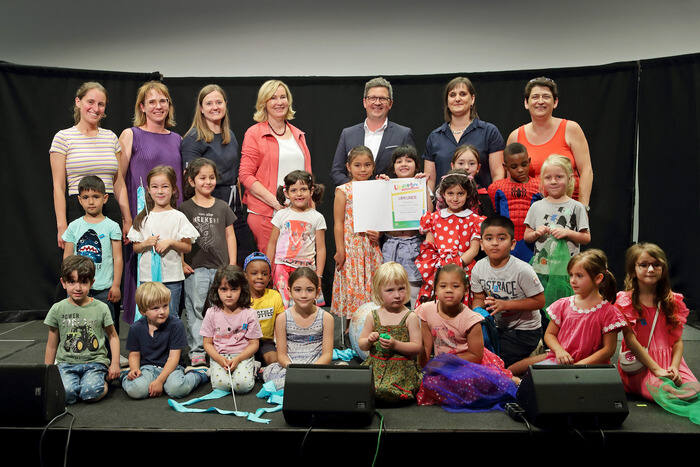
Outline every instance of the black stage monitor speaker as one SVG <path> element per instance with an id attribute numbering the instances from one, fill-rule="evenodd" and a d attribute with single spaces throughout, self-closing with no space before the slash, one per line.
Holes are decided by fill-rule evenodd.
<path id="1" fill-rule="evenodd" d="M 371 368 L 346 366 L 290 364 L 287 369 L 284 392 L 283 415 L 288 425 L 305 426 L 366 426 L 371 423 L 375 409 L 373 376 Z"/>
<path id="2" fill-rule="evenodd" d="M 1 364 L 0 369 L 0 380 L 3 388 L 0 392 L 0 419 L 3 425 L 10 423 L 21 425 L 45 424 L 65 410 L 65 390 L 58 369 L 56 365 L 33 364 Z"/>
<path id="3" fill-rule="evenodd" d="M 612 365 L 534 365 L 529 368 L 520 385 L 516 395 L 519 405 L 524 409 L 527 420 L 539 427 L 549 427 L 566 425 L 578 427 L 615 427 L 620 426 L 629 413 L 625 393 L 617 369 Z"/>

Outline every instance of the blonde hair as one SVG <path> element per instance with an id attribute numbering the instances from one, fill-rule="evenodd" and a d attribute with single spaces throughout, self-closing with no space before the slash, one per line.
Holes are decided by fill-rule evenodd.
<path id="1" fill-rule="evenodd" d="M 105 104 L 107 101 L 107 94 L 106 90 L 103 85 L 98 82 L 85 82 L 77 89 L 75 97 L 81 100 L 89 91 L 93 89 L 97 89 L 105 95 Z M 73 110 L 73 114 L 74 122 L 77 126 L 81 119 L 80 108 L 74 102 Z M 106 117 L 106 114 L 102 114 L 102 118 Z"/>
<path id="2" fill-rule="evenodd" d="M 551 167 L 559 167 L 563 169 L 567 176 L 567 180 L 566 195 L 570 197 L 573 194 L 575 182 L 573 172 L 573 168 L 570 159 L 564 156 L 556 154 L 550 154 L 544 162 L 540 170 L 540 189 L 544 194 L 543 175 L 546 170 Z"/>
<path id="3" fill-rule="evenodd" d="M 149 309 L 169 302 L 171 297 L 171 292 L 166 286 L 159 282 L 145 282 L 138 287 L 135 294 L 135 300 L 140 312 L 143 314 Z"/>
<path id="4" fill-rule="evenodd" d="M 390 261 L 392 262 L 383 263 L 375 272 L 372 281 L 372 297 L 374 302 L 382 307 L 384 304 L 381 296 L 382 288 L 387 284 L 393 283 L 405 286 L 407 293 L 410 289 L 410 286 L 407 274 L 403 266 L 396 262 Z"/>
<path id="5" fill-rule="evenodd" d="M 259 90 L 255 107 L 256 111 L 253 116 L 253 119 L 258 122 L 264 122 L 268 120 L 266 105 L 281 85 L 285 90 L 289 106 L 287 110 L 286 120 L 291 120 L 294 118 L 295 112 L 292 107 L 292 96 L 290 90 L 286 84 L 279 80 L 269 80 L 262 84 Z"/>
<path id="6" fill-rule="evenodd" d="M 166 127 L 173 127 L 176 125 L 174 104 L 168 90 L 166 85 L 159 81 L 149 81 L 142 85 L 137 92 L 137 96 L 134 108 L 133 124 L 137 127 L 143 126 L 146 122 L 145 112 L 141 110 L 141 105 L 145 103 L 146 96 L 149 91 L 154 90 L 161 93 L 167 98 L 169 103 L 168 114 L 166 122 Z"/>
<path id="7" fill-rule="evenodd" d="M 205 97 L 214 92 L 219 92 L 223 98 L 224 102 L 224 115 L 221 122 L 221 132 L 222 144 L 227 144 L 231 141 L 229 118 L 227 107 L 228 101 L 226 94 L 222 88 L 216 84 L 208 84 L 200 90 L 198 96 L 192 124 L 188 132 L 194 128 L 197 132 L 197 141 L 202 140 L 209 143 L 213 140 L 214 134 L 207 124 L 202 112 L 202 104 Z"/>

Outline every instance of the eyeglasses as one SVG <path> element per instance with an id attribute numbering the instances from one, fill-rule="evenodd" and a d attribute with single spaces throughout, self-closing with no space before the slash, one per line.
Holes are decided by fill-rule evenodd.
<path id="1" fill-rule="evenodd" d="M 649 266 L 656 270 L 657 269 L 661 269 L 663 265 L 662 264 L 657 262 L 651 263 L 641 262 L 643 263 L 636 263 L 636 266 L 641 269 L 648 270 Z"/>
<path id="2" fill-rule="evenodd" d="M 156 100 L 154 99 L 146 101 L 145 104 L 151 107 L 155 107 L 159 104 L 164 107 L 169 105 L 169 101 L 166 97 L 162 99 Z"/>
<path id="3" fill-rule="evenodd" d="M 391 98 L 387 97 L 373 96 L 365 96 L 365 99 L 371 103 L 379 103 L 386 104 L 390 102 L 391 102 Z"/>

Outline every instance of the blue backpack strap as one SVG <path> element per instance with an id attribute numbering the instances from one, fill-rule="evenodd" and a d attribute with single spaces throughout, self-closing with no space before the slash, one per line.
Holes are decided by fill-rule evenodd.
<path id="1" fill-rule="evenodd" d="M 485 347 L 497 355 L 500 354 L 500 346 L 499 339 L 494 317 L 485 309 L 482 307 L 478 307 L 473 310 L 485 318 L 482 322 L 482 332 Z"/>

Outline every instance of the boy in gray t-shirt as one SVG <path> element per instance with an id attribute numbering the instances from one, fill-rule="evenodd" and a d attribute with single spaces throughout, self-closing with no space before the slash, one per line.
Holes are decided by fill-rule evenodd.
<path id="1" fill-rule="evenodd" d="M 482 235 L 481 246 L 487 256 L 477 262 L 472 271 L 470 283 L 474 295 L 473 308 L 482 307 L 494 316 L 499 335 L 500 345 L 500 356 L 508 366 L 530 355 L 537 346 L 542 335 L 540 309 L 545 305 L 544 290 L 535 272 L 530 265 L 511 255 L 511 250 L 515 247 L 514 226 L 510 219 L 500 216 L 493 216 L 486 219 L 481 226 Z"/>

